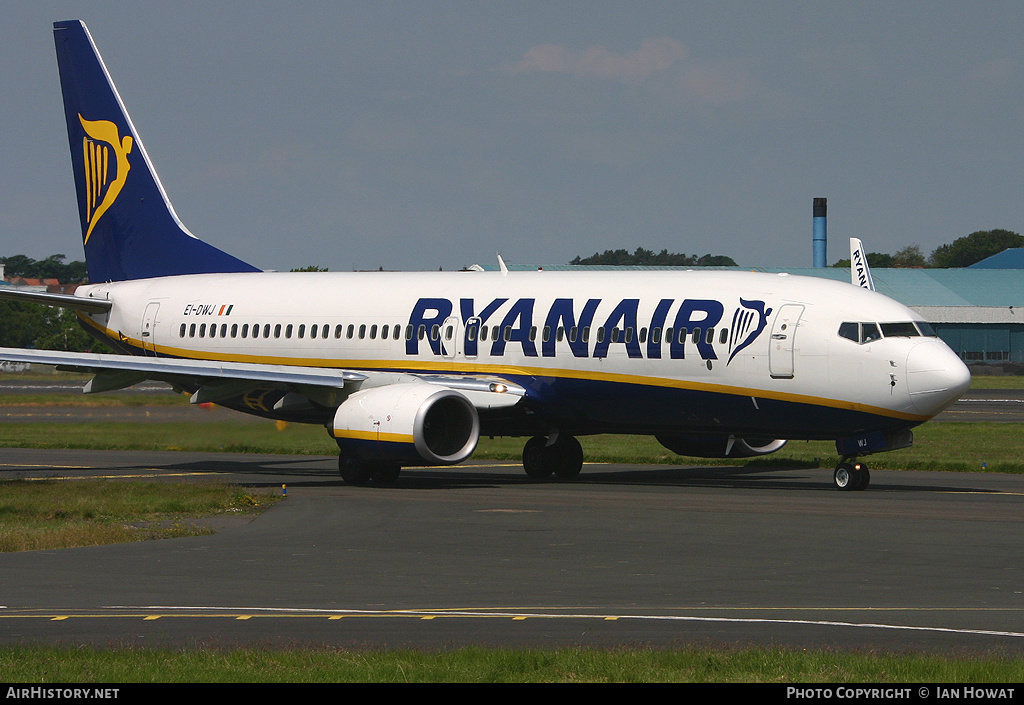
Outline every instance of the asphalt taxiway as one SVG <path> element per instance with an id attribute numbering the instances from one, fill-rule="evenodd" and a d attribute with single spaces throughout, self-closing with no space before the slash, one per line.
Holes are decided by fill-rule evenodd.
<path id="1" fill-rule="evenodd" d="M 1024 653 L 1024 478 L 1008 475 L 873 471 L 869 490 L 848 494 L 833 489 L 830 470 L 589 465 L 574 483 L 529 483 L 516 463 L 474 462 L 455 468 L 407 469 L 393 488 L 356 488 L 342 484 L 329 457 L 1 449 L 0 476 L 34 478 L 127 477 L 187 481 L 225 480 L 288 495 L 260 517 L 226 520 L 215 535 L 140 543 L 0 555 L 0 642 L 153 645 L 334 645 L 354 647 L 443 647 L 463 645 L 783 645 L 805 648 Z"/>

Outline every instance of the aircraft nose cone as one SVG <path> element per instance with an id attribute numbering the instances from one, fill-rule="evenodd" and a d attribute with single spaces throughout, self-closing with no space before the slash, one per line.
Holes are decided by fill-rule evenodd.
<path id="1" fill-rule="evenodd" d="M 923 414 L 934 416 L 953 403 L 970 387 L 971 379 L 970 371 L 955 353 L 940 340 L 930 340 L 916 345 L 911 349 L 907 361 L 908 388 L 911 401 L 916 409 Z"/>

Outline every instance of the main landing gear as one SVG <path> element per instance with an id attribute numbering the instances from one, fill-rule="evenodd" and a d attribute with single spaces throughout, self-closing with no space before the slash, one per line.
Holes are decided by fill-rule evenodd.
<path id="1" fill-rule="evenodd" d="M 532 437 L 525 445 L 523 453 L 523 465 L 526 473 L 532 480 L 543 480 L 553 475 L 560 480 L 572 479 L 580 473 L 583 463 L 583 451 L 579 442 L 574 436 L 554 434 L 549 437 L 540 436 Z"/>
<path id="2" fill-rule="evenodd" d="M 343 450 L 339 453 L 339 471 L 342 478 L 347 484 L 359 486 L 372 485 L 386 486 L 393 484 L 399 476 L 401 471 L 401 466 L 396 463 L 384 461 L 367 461 Z"/>
<path id="3" fill-rule="evenodd" d="M 844 491 L 853 491 L 864 490 L 868 485 L 870 481 L 870 475 L 868 467 L 865 463 L 859 462 L 852 459 L 844 458 L 836 468 L 834 472 L 834 482 L 837 488 Z"/>

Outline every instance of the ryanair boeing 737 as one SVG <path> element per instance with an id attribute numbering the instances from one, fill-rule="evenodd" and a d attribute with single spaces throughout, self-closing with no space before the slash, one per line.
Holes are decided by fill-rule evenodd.
<path id="1" fill-rule="evenodd" d="M 572 478 L 580 472 L 584 457 L 577 436 L 604 433 L 653 435 L 671 451 L 692 457 L 740 457 L 773 453 L 791 439 L 834 439 L 840 459 L 833 478 L 840 489 L 864 489 L 870 476 L 860 456 L 910 445 L 913 427 L 937 415 L 969 387 L 969 371 L 918 314 L 866 286 L 795 276 L 727 271 L 560 272 L 286 273 L 264 272 L 196 238 L 178 220 L 85 25 L 79 21 L 55 22 L 54 33 L 90 284 L 69 295 L 4 292 L 5 296 L 73 308 L 86 330 L 124 355 L 0 349 L 0 359 L 51 364 L 92 372 L 85 393 L 123 388 L 147 379 L 163 380 L 198 403 L 209 402 L 266 418 L 323 425 L 338 444 L 340 474 L 351 484 L 392 482 L 403 465 L 455 465 L 473 454 L 480 435 L 527 437 L 522 462 L 530 478 Z"/>

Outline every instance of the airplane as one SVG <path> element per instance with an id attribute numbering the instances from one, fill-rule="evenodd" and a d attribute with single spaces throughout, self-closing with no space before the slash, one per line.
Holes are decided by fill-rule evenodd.
<path id="1" fill-rule="evenodd" d="M 0 359 L 48 364 L 91 372 L 86 394 L 121 389 L 147 379 L 162 380 L 197 403 L 209 402 L 266 418 L 323 425 L 339 447 L 339 473 L 351 485 L 392 484 L 404 467 L 455 465 L 472 456 L 481 435 L 524 437 L 523 468 L 530 479 L 568 479 L 579 475 L 585 458 L 578 437 L 604 433 L 654 435 L 667 449 L 684 456 L 734 458 L 769 455 L 795 439 L 833 440 L 840 458 L 832 477 L 840 490 L 864 490 L 871 476 L 861 457 L 911 445 L 915 428 L 951 405 L 971 384 L 968 368 L 917 313 L 863 285 L 782 274 L 729 271 L 509 271 L 499 255 L 500 271 L 404 272 L 266 272 L 197 238 L 179 221 L 84 22 L 55 22 L 54 33 L 89 280 L 71 295 L 3 291 L 2 296 L 74 309 L 83 327 L 118 355 L 0 348 Z"/>

